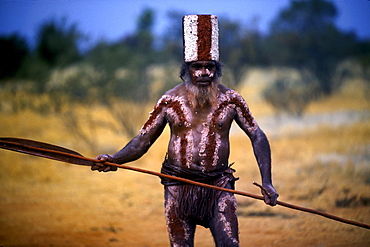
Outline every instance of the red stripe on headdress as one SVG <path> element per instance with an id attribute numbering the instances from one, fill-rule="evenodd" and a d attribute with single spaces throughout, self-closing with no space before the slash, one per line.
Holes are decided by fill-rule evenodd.
<path id="1" fill-rule="evenodd" d="M 205 61 L 210 60 L 212 59 L 211 55 L 212 35 L 212 29 L 211 16 L 209 15 L 198 15 L 198 60 L 201 61 Z"/>

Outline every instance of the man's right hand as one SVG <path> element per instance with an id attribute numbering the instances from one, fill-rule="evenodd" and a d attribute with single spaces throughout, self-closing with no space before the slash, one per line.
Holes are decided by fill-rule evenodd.
<path id="1" fill-rule="evenodd" d="M 117 167 L 108 165 L 106 165 L 103 163 L 95 163 L 92 167 L 91 165 L 91 170 L 98 170 L 100 172 L 117 171 Z M 111 155 L 105 154 L 103 154 L 98 156 L 94 159 L 98 160 L 103 161 L 113 162 L 113 157 Z"/>

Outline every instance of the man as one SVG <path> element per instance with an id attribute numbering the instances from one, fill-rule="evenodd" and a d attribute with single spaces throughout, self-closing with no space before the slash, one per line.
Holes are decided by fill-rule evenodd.
<path id="1" fill-rule="evenodd" d="M 184 62 L 182 66 L 180 76 L 184 82 L 164 94 L 154 108 L 139 134 L 128 143 L 124 148 L 113 155 L 99 155 L 96 159 L 119 163 L 124 163 L 136 160 L 146 153 L 150 147 L 161 134 L 168 122 L 171 132 L 167 154 L 162 167 L 162 173 L 194 180 L 213 185 L 234 189 L 235 178 L 228 162 L 230 150 L 229 143 L 229 133 L 232 122 L 235 121 L 251 140 L 262 178 L 262 185 L 268 193 L 262 192 L 266 204 L 276 205 L 278 195 L 272 184 L 271 177 L 271 158 L 268 140 L 252 116 L 244 99 L 236 92 L 220 84 L 221 70 L 221 64 L 218 60 L 218 28 L 217 17 L 212 15 L 190 15 L 183 18 L 184 46 Z M 161 179 L 165 189 L 165 213 L 167 226 L 170 238 L 171 246 L 193 246 L 195 228 L 198 224 L 210 229 L 217 246 L 239 246 L 238 225 L 236 214 L 236 201 L 233 194 L 214 190 L 188 184 L 183 184 L 173 180 Z M 97 163 L 92 169 L 107 172 L 118 168 Z"/>

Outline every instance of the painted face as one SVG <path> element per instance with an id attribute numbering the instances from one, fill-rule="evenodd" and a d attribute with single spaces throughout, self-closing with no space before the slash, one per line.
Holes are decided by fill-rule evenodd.
<path id="1" fill-rule="evenodd" d="M 192 83 L 198 86 L 207 86 L 211 84 L 214 80 L 215 75 L 216 71 L 216 63 L 213 61 L 197 61 L 190 64 L 190 71 L 191 79 Z"/>

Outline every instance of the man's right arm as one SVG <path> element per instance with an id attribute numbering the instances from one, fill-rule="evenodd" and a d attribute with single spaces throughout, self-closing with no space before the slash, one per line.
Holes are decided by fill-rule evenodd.
<path id="1" fill-rule="evenodd" d="M 143 156 L 149 149 L 151 146 L 161 134 L 165 126 L 164 124 L 164 126 L 160 128 L 156 128 L 156 131 L 151 132 L 144 134 L 140 134 L 138 135 L 134 138 L 123 148 L 112 156 L 114 164 L 115 163 L 122 164 L 136 160 Z"/>
<path id="2" fill-rule="evenodd" d="M 167 122 L 165 118 L 164 114 L 160 114 L 155 120 L 155 124 L 153 124 L 148 128 L 145 129 L 145 132 L 142 132 L 130 141 L 126 146 L 116 153 L 112 155 L 104 154 L 100 155 L 96 157 L 97 160 L 106 161 L 121 164 L 137 160 L 145 154 L 161 134 L 165 127 Z M 106 165 L 102 163 L 97 163 L 91 167 L 91 170 L 95 170 L 107 172 L 108 171 L 116 171 L 117 167 Z"/>

